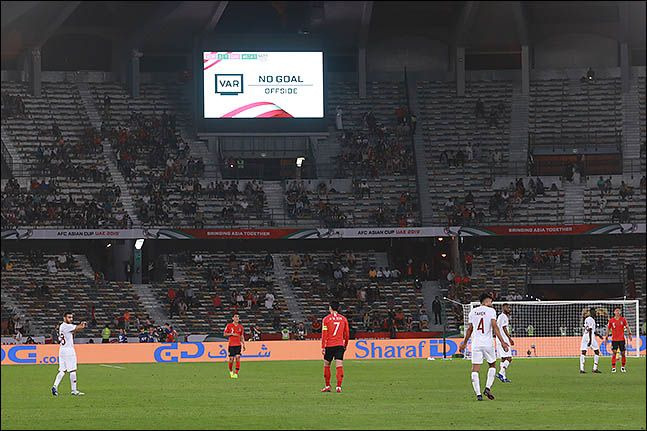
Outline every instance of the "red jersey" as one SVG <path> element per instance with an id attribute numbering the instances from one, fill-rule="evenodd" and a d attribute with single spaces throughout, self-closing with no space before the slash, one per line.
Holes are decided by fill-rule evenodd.
<path id="1" fill-rule="evenodd" d="M 626 320 L 622 315 L 618 320 L 614 317 L 609 320 L 608 326 L 608 330 L 612 330 L 612 341 L 624 341 L 625 339 L 624 334 L 624 330 L 629 326 Z"/>
<path id="2" fill-rule="evenodd" d="M 233 332 L 235 334 L 229 337 L 229 347 L 241 346 L 241 336 L 242 338 L 244 333 L 244 329 L 241 324 L 237 324 L 229 323 L 226 327 L 224 332 L 229 333 Z"/>
<path id="3" fill-rule="evenodd" d="M 322 326 L 322 348 L 340 346 L 347 346 L 349 339 L 349 325 L 347 319 L 339 313 L 335 314 L 330 314 L 323 319 Z"/>

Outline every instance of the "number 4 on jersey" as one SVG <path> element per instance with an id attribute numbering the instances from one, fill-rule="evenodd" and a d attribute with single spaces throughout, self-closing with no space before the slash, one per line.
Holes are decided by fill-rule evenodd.
<path id="1" fill-rule="evenodd" d="M 483 318 L 481 318 L 477 327 L 477 330 L 480 330 L 483 334 L 484 332 L 484 325 Z"/>

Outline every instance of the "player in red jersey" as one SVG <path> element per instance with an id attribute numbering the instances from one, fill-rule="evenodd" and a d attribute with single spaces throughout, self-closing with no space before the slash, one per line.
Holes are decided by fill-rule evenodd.
<path id="1" fill-rule="evenodd" d="M 628 334 L 628 338 L 631 343 L 632 339 L 632 334 L 626 319 L 622 316 L 620 307 L 615 307 L 614 312 L 614 317 L 610 319 L 608 324 L 606 342 L 609 343 L 609 334 L 612 333 L 612 373 L 616 372 L 617 351 L 620 350 L 622 363 L 621 372 L 625 373 L 626 371 L 625 364 L 626 366 L 626 350 L 624 333 L 626 328 Z"/>
<path id="2" fill-rule="evenodd" d="M 322 353 L 324 356 L 324 372 L 325 386 L 320 392 L 331 392 L 330 383 L 331 375 L 330 364 L 334 358 L 336 362 L 336 377 L 337 381 L 336 392 L 340 393 L 344 375 L 343 366 L 343 356 L 349 341 L 350 334 L 348 321 L 345 317 L 338 313 L 339 305 L 338 301 L 331 301 L 329 305 L 329 310 L 330 314 L 323 319 L 322 326 Z"/>
<path id="3" fill-rule="evenodd" d="M 229 358 L 228 363 L 230 374 L 230 378 L 237 379 L 240 367 L 241 351 L 241 345 L 242 347 L 242 351 L 245 351 L 245 344 L 244 327 L 239 322 L 239 314 L 235 313 L 233 316 L 232 323 L 228 323 L 224 331 L 224 336 L 229 338 L 228 344 Z M 236 365 L 235 372 L 233 370 L 233 364 L 235 358 Z"/>

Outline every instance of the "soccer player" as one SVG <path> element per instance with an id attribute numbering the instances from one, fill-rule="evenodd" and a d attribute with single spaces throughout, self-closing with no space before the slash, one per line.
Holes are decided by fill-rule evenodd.
<path id="1" fill-rule="evenodd" d="M 480 389 L 479 372 L 484 356 L 489 366 L 484 394 L 492 401 L 495 397 L 491 392 L 491 388 L 495 378 L 496 372 L 496 357 L 492 340 L 493 336 L 492 331 L 500 341 L 503 350 L 507 351 L 509 346 L 501 334 L 497 325 L 496 318 L 496 311 L 491 306 L 493 299 L 490 293 L 482 293 L 479 298 L 481 305 L 472 309 L 469 314 L 469 324 L 464 339 L 460 342 L 459 350 L 464 352 L 468 339 L 472 338 L 472 369 L 471 376 L 473 388 L 479 401 L 483 400 Z"/>
<path id="2" fill-rule="evenodd" d="M 84 395 L 84 393 L 77 390 L 77 378 L 76 374 L 77 368 L 77 361 L 73 339 L 73 335 L 87 327 L 86 322 L 82 322 L 78 325 L 73 325 L 73 313 L 67 311 L 63 316 L 63 321 L 58 328 L 59 346 L 59 370 L 51 390 L 52 396 L 58 396 L 58 387 L 66 372 L 69 372 L 72 395 L 77 396 Z"/>
<path id="3" fill-rule="evenodd" d="M 496 377 L 504 383 L 509 383 L 511 382 L 506 375 L 507 370 L 512 360 L 512 350 L 504 351 L 500 341 L 496 338 L 496 347 L 497 355 L 500 360 L 500 370 Z M 501 333 L 507 344 L 514 347 L 514 342 L 511 337 L 508 329 L 509 323 L 509 317 L 511 314 L 511 306 L 505 302 L 502 307 L 502 312 L 497 319 L 497 325 Z"/>
<path id="4" fill-rule="evenodd" d="M 595 337 L 596 321 L 595 323 L 596 312 L 594 307 L 590 307 L 590 315 L 584 320 L 584 333 L 581 342 L 580 371 L 581 375 L 585 373 L 584 369 L 587 350 L 590 348 L 594 351 L 594 358 L 593 373 L 602 373 L 598 370 L 599 354 L 599 346 L 596 338 Z"/>
<path id="5" fill-rule="evenodd" d="M 346 318 L 338 313 L 339 305 L 338 301 L 331 301 L 329 305 L 329 315 L 324 318 L 322 324 L 322 353 L 324 356 L 324 372 L 325 386 L 320 392 L 331 392 L 330 382 L 331 376 L 330 364 L 334 358 L 336 362 L 336 377 L 337 383 L 336 390 L 337 394 L 342 392 L 341 388 L 344 375 L 343 366 L 343 355 L 348 344 L 350 335 L 348 322 Z"/>
<path id="6" fill-rule="evenodd" d="M 244 327 L 239 322 L 239 314 L 235 313 L 233 316 L 232 323 L 227 324 L 224 333 L 224 337 L 229 337 L 228 346 L 229 356 L 228 363 L 230 374 L 230 378 L 237 379 L 240 367 L 241 351 L 241 345 L 244 352 L 246 348 L 245 344 Z M 233 370 L 233 363 L 235 359 L 236 364 L 235 373 Z"/>
<path id="7" fill-rule="evenodd" d="M 615 307 L 614 312 L 614 317 L 609 320 L 606 341 L 608 344 L 609 340 L 609 331 L 612 331 L 612 368 L 611 372 L 614 373 L 616 372 L 617 351 L 620 350 L 622 356 L 621 361 L 622 365 L 621 370 L 622 374 L 626 372 L 626 352 L 624 332 L 626 328 L 629 341 L 632 342 L 632 336 L 631 331 L 625 318 L 621 315 L 621 311 L 620 307 Z"/>

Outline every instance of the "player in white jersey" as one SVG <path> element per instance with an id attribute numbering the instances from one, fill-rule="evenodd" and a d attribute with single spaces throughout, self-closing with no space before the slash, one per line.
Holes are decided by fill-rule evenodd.
<path id="1" fill-rule="evenodd" d="M 59 344 L 59 371 L 55 379 L 54 384 L 51 389 L 52 395 L 58 396 L 58 387 L 66 372 L 69 372 L 71 385 L 72 395 L 83 395 L 85 394 L 77 390 L 77 379 L 76 377 L 77 363 L 76 353 L 74 348 L 73 335 L 78 332 L 86 328 L 86 322 L 82 322 L 78 325 L 73 325 L 73 314 L 67 311 L 63 316 L 63 323 L 61 323 L 58 330 Z"/>
<path id="2" fill-rule="evenodd" d="M 493 342 L 493 332 L 500 341 L 503 350 L 507 351 L 509 346 L 502 336 L 496 323 L 496 311 L 491 306 L 493 299 L 489 293 L 482 293 L 479 298 L 481 305 L 472 309 L 469 314 L 469 324 L 464 338 L 461 342 L 459 348 L 461 352 L 465 350 L 468 339 L 472 338 L 472 367 L 471 376 L 473 388 L 477 396 L 478 402 L 483 400 L 480 388 L 479 375 L 480 367 L 483 362 L 483 357 L 487 361 L 489 366 L 485 390 L 483 392 L 490 400 L 494 399 L 491 389 L 496 373 L 496 359 Z"/>
<path id="3" fill-rule="evenodd" d="M 507 352 L 503 350 L 501 343 L 497 338 L 496 341 L 496 347 L 497 355 L 500 360 L 500 370 L 496 377 L 504 383 L 508 383 L 512 382 L 506 376 L 507 369 L 512 361 L 512 349 L 509 349 Z M 497 326 L 507 344 L 514 347 L 514 342 L 511 337 L 508 329 L 509 323 L 509 317 L 511 314 L 511 306 L 505 302 L 502 307 L 502 312 L 497 319 Z"/>
<path id="4" fill-rule="evenodd" d="M 600 355 L 598 342 L 595 336 L 596 322 L 595 323 L 596 312 L 595 308 L 591 306 L 589 316 L 585 318 L 583 336 L 581 342 L 580 371 L 581 375 L 585 373 L 584 369 L 586 354 L 589 348 L 594 351 L 594 358 L 593 373 L 602 373 L 598 369 L 599 355 Z"/>

